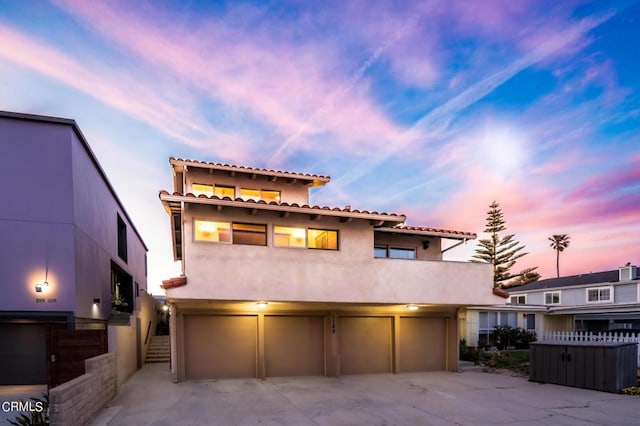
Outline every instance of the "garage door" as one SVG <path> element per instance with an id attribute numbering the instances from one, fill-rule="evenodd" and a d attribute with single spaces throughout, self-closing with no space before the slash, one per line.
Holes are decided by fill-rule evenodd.
<path id="1" fill-rule="evenodd" d="M 318 316 L 265 316 L 265 374 L 270 377 L 283 376 L 293 376 L 324 375 L 324 337 L 323 318 Z"/>
<path id="2" fill-rule="evenodd" d="M 400 346 L 398 368 L 399 372 L 430 371 L 441 371 L 446 369 L 445 355 L 446 351 L 445 347 L 446 343 L 446 324 L 444 318 L 424 318 L 400 317 L 399 342 Z"/>
<path id="3" fill-rule="evenodd" d="M 189 315 L 184 317 L 185 375 L 187 379 L 200 379 L 257 377 L 257 316 L 233 316 Z"/>
<path id="4" fill-rule="evenodd" d="M 35 324 L 0 324 L 0 385 L 31 384 L 47 384 L 46 332 L 46 326 Z"/>
<path id="5" fill-rule="evenodd" d="M 359 374 L 390 373 L 392 369 L 392 318 L 388 317 L 341 317 L 339 321 L 339 327 L 338 331 L 339 337 L 340 367 L 341 374 Z"/>

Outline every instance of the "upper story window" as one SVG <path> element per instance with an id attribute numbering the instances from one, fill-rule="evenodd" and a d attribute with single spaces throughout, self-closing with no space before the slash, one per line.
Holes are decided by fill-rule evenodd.
<path id="1" fill-rule="evenodd" d="M 274 246 L 279 247 L 293 247 L 315 249 L 338 250 L 338 231 L 334 230 L 314 229 L 310 229 L 290 227 L 274 226 Z"/>
<path id="2" fill-rule="evenodd" d="M 308 229 L 308 248 L 315 249 L 338 250 L 338 232 L 334 230 Z"/>
<path id="3" fill-rule="evenodd" d="M 510 296 L 510 303 L 513 304 L 526 304 L 526 295 L 514 295 Z"/>
<path id="4" fill-rule="evenodd" d="M 231 222 L 220 222 L 199 220 L 195 219 L 194 222 L 194 236 L 196 241 L 220 242 L 227 243 L 231 242 Z"/>
<path id="5" fill-rule="evenodd" d="M 221 197 L 229 197 L 233 199 L 235 198 L 235 187 L 231 186 L 214 185 L 204 184 L 200 184 L 194 183 L 191 187 L 191 191 L 196 197 L 202 194 L 208 197 L 214 195 Z"/>
<path id="6" fill-rule="evenodd" d="M 235 187 L 231 186 L 214 185 L 214 194 L 212 194 L 221 198 L 224 197 L 229 197 L 232 199 L 236 198 L 235 197 Z"/>
<path id="7" fill-rule="evenodd" d="M 561 303 L 560 292 L 561 291 L 552 291 L 550 292 L 545 292 L 544 295 L 544 300 L 546 305 L 556 305 Z"/>
<path id="8" fill-rule="evenodd" d="M 288 227 L 274 226 L 274 246 L 279 247 L 299 247 L 303 248 L 306 247 L 306 230 L 303 228 L 296 228 Z"/>
<path id="9" fill-rule="evenodd" d="M 127 233 L 126 224 L 118 213 L 117 218 L 117 245 L 118 255 L 123 261 L 127 262 Z"/>
<path id="10" fill-rule="evenodd" d="M 613 290 L 611 286 L 604 287 L 586 288 L 586 297 L 587 303 L 613 302 Z"/>
<path id="11" fill-rule="evenodd" d="M 386 246 L 374 246 L 374 257 L 383 258 L 408 259 L 416 259 L 416 248 L 409 248 Z"/>
<path id="12" fill-rule="evenodd" d="M 200 220 L 196 219 L 194 222 L 194 240 L 199 241 L 214 242 L 266 246 L 266 225 L 262 224 L 235 223 Z"/>
<path id="13" fill-rule="evenodd" d="M 267 242 L 266 225 L 260 224 L 232 223 L 232 236 L 233 244 L 255 245 L 266 246 Z"/>
<path id="14" fill-rule="evenodd" d="M 279 203 L 281 199 L 281 195 L 280 191 L 272 190 L 264 190 L 256 189 L 240 188 L 240 197 L 244 200 L 256 200 L 254 201 L 263 200 L 269 202 L 275 201 L 275 202 Z"/>
<path id="15" fill-rule="evenodd" d="M 213 185 L 199 184 L 194 183 L 191 188 L 191 192 L 197 197 L 197 196 L 202 195 L 210 196 L 214 194 Z"/>

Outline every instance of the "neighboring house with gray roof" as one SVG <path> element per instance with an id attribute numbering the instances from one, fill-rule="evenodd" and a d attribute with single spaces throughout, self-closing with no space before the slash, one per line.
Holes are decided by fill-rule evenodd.
<path id="1" fill-rule="evenodd" d="M 599 272 L 542 280 L 509 290 L 509 304 L 543 305 L 547 308 L 546 317 L 548 317 L 546 331 L 567 331 L 571 330 L 596 332 L 617 331 L 640 332 L 640 279 L 637 266 L 628 263 L 617 270 Z"/>
<path id="2" fill-rule="evenodd" d="M 461 338 L 465 339 L 468 346 L 477 347 L 484 347 L 493 345 L 491 334 L 496 325 L 507 325 L 533 331 L 540 337 L 547 333 L 555 331 L 618 332 L 640 333 L 640 278 L 637 267 L 629 263 L 615 270 L 598 272 L 541 280 L 507 290 L 506 304 L 489 307 L 471 307 L 462 312 L 460 322 Z"/>

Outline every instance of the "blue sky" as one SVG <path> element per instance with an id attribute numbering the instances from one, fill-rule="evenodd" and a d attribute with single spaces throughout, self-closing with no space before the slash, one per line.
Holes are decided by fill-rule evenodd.
<path id="1" fill-rule="evenodd" d="M 482 232 L 489 203 L 496 199 L 503 206 L 508 228 L 531 254 L 519 260 L 516 269 L 537 266 L 544 277 L 555 277 L 555 255 L 546 238 L 555 233 L 568 233 L 573 240 L 560 259 L 562 275 L 617 268 L 626 262 L 639 263 L 637 239 L 640 227 L 640 7 L 638 1 L 460 1 L 388 2 L 366 1 L 289 2 L 75 1 L 0 1 L 0 109 L 73 118 L 78 122 L 150 249 L 149 288 L 155 292 L 160 281 L 176 273 L 171 257 L 168 219 L 157 198 L 158 190 L 172 188 L 168 156 L 331 175 L 332 183 L 312 193 L 312 203 L 405 213 L 409 224 Z M 452 250 L 453 259 L 469 259 L 476 244 Z"/>

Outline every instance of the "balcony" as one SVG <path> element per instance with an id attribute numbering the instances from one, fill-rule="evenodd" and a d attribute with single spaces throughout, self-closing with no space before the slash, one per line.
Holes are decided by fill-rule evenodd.
<path id="1" fill-rule="evenodd" d="M 185 265 L 188 285 L 170 290 L 169 297 L 176 298 L 223 300 L 266 300 L 311 302 L 364 303 L 411 303 L 461 306 L 505 303 L 503 299 L 492 294 L 492 269 L 490 265 L 465 262 L 438 261 L 347 257 L 344 253 L 327 251 L 312 252 L 296 250 L 272 251 L 265 249 L 258 255 L 208 256 Z"/>

